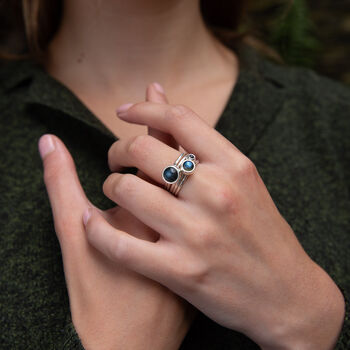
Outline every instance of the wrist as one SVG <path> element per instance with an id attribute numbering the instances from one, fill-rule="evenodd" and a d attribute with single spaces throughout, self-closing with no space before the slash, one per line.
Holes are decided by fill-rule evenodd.
<path id="1" fill-rule="evenodd" d="M 72 313 L 72 320 L 77 333 L 83 345 L 86 350 L 104 350 L 108 349 L 143 350 L 147 349 L 158 350 L 178 350 L 193 320 L 195 313 L 191 305 L 187 305 L 179 309 L 177 303 L 185 303 L 183 300 L 174 298 L 173 303 L 168 302 L 166 307 L 161 309 L 143 310 L 139 310 L 138 317 L 130 319 L 121 313 L 109 313 L 106 309 L 104 313 L 100 313 L 101 310 L 95 310 L 88 315 L 76 315 L 76 313 Z"/>
<path id="2" fill-rule="evenodd" d="M 336 343 L 343 324 L 345 313 L 345 304 L 343 296 L 341 292 L 337 286 L 327 273 L 317 264 L 313 263 L 313 273 L 309 275 L 313 277 L 309 284 L 312 288 L 306 288 L 302 295 L 303 303 L 296 302 L 294 309 L 287 313 L 284 318 L 286 321 L 283 325 L 279 324 L 271 328 L 271 335 L 268 342 L 260 345 L 263 350 L 290 350 L 294 349 L 307 350 L 333 350 Z"/>
<path id="3" fill-rule="evenodd" d="M 157 327 L 154 324 L 150 325 L 150 324 L 138 327 L 131 327 L 131 329 L 122 328 L 111 331 L 108 326 L 102 327 L 95 327 L 92 329 L 87 328 L 83 332 L 80 327 L 77 332 L 84 348 L 88 350 L 125 349 L 136 350 L 143 350 L 147 349 L 158 350 L 178 350 L 189 328 L 189 324 L 184 323 L 171 330 L 165 326 Z"/>

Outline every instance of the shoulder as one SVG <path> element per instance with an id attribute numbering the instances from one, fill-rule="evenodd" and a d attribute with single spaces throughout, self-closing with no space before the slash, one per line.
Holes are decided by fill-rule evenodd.
<path id="1" fill-rule="evenodd" d="M 31 79 L 35 68 L 37 64 L 29 59 L 15 60 L 6 60 L 0 59 L 0 93 L 1 97 L 5 98 L 5 96 L 11 93 L 16 91 L 16 88 L 25 82 Z"/>
<path id="2" fill-rule="evenodd" d="M 12 61 L 1 59 L 0 60 L 0 93 L 4 93 L 11 83 L 13 79 L 16 74 L 16 72 L 21 65 L 21 62 L 17 61 Z"/>
<path id="3" fill-rule="evenodd" d="M 258 83 L 262 87 L 276 87 L 275 92 L 283 91 L 284 99 L 299 110 L 310 111 L 317 109 L 319 115 L 326 114 L 332 114 L 336 112 L 335 106 L 342 107 L 343 112 L 349 112 L 350 104 L 350 87 L 341 82 L 329 78 L 309 68 L 278 63 L 265 56 L 257 49 L 248 44 L 242 43 L 237 46 L 237 50 L 243 69 L 249 71 L 250 75 L 255 77 L 252 81 Z M 254 84 L 252 84 L 251 88 L 254 89 Z"/>
<path id="4" fill-rule="evenodd" d="M 345 135 L 350 137 L 350 87 L 341 82 L 332 79 L 322 75 L 309 68 L 293 66 L 283 65 L 261 57 L 258 64 L 260 73 L 267 84 L 273 84 L 283 90 L 283 108 L 286 113 L 295 119 L 300 121 L 305 127 L 314 127 L 323 134 L 332 134 L 336 137 L 340 135 Z"/>
<path id="5" fill-rule="evenodd" d="M 350 87 L 341 82 L 332 79 L 322 75 L 309 68 L 293 66 L 289 66 L 276 63 L 268 59 L 264 58 L 261 61 L 260 65 L 263 75 L 268 79 L 283 86 L 289 98 L 296 99 L 301 102 L 306 102 L 308 107 L 319 106 L 327 109 L 334 104 L 339 104 L 345 106 L 350 107 Z"/>
<path id="6" fill-rule="evenodd" d="M 341 82 L 331 79 L 308 68 L 288 66 L 279 64 L 266 59 L 262 59 L 260 65 L 260 69 L 264 77 L 268 82 L 280 87 L 283 92 L 283 102 L 281 110 L 278 117 L 285 121 L 284 125 L 289 128 L 292 125 L 307 138 L 310 144 L 318 145 L 319 149 L 326 147 L 328 152 L 335 152 L 338 160 L 341 158 L 344 164 L 350 162 L 350 87 Z"/>
<path id="7" fill-rule="evenodd" d="M 29 60 L 15 60 L 11 61 L 5 60 L 0 60 L 0 121 L 2 124 L 8 122 L 9 118 L 12 119 L 16 116 L 19 116 L 23 111 L 28 92 L 28 88 L 33 78 L 34 72 L 34 63 Z"/>

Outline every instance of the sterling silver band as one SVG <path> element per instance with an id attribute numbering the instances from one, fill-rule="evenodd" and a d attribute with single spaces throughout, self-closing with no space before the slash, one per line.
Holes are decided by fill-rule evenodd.
<path id="1" fill-rule="evenodd" d="M 175 161 L 174 163 L 175 167 L 179 168 L 178 167 L 178 165 L 183 157 L 185 156 L 185 152 L 182 152 L 179 156 Z M 165 187 L 166 190 L 170 191 L 170 187 L 173 185 L 166 182 L 164 187 Z"/>
<path id="2" fill-rule="evenodd" d="M 177 196 L 180 190 L 187 179 L 189 175 L 193 174 L 193 173 L 198 162 L 194 154 L 188 153 L 181 153 L 180 155 L 174 163 L 174 166 L 169 166 L 170 168 L 175 167 L 177 172 L 177 179 L 173 181 L 172 174 L 167 180 L 164 176 L 165 169 L 169 168 L 167 166 L 163 171 L 163 178 L 165 182 L 164 188 L 176 196 Z M 169 169 L 173 172 L 176 171 L 173 169 Z M 171 181 L 170 183 L 167 181 Z"/>

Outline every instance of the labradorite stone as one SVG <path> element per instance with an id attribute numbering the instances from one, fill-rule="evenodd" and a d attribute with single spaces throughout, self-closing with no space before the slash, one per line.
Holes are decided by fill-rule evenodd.
<path id="1" fill-rule="evenodd" d="M 194 167 L 194 166 L 193 162 L 189 161 L 185 161 L 187 162 L 184 162 L 183 167 L 183 169 L 187 171 L 191 171 Z"/>
<path id="2" fill-rule="evenodd" d="M 165 169 L 163 173 L 165 179 L 170 182 L 174 182 L 178 177 L 178 173 L 174 167 L 169 167 Z"/>

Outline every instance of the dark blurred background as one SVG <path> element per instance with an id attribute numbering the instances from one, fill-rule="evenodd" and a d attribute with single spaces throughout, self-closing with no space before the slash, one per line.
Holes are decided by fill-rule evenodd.
<path id="1" fill-rule="evenodd" d="M 315 64 L 317 70 L 322 72 L 327 75 L 343 81 L 350 85 L 350 0 L 309 0 L 308 2 L 311 9 L 311 15 L 317 29 L 317 36 L 322 44 L 321 53 Z"/>
<path id="2" fill-rule="evenodd" d="M 278 51 L 287 63 L 311 67 L 322 74 L 344 82 L 350 85 L 350 0 L 296 0 L 292 1 L 278 0 L 255 0 L 250 2 L 249 17 L 250 24 L 255 27 L 254 33 Z"/>
<path id="3" fill-rule="evenodd" d="M 350 85 L 350 0 L 246 0 L 248 4 L 247 14 L 240 28 L 239 32 L 249 31 L 253 37 L 266 44 L 268 48 L 271 48 L 281 56 L 283 60 L 289 64 L 310 67 L 322 74 Z M 20 51 L 23 44 L 20 39 L 21 35 L 15 35 L 11 29 L 16 27 L 21 18 L 17 18 L 8 8 L 8 1 L 0 0 L 0 49 L 9 48 L 13 51 Z"/>

